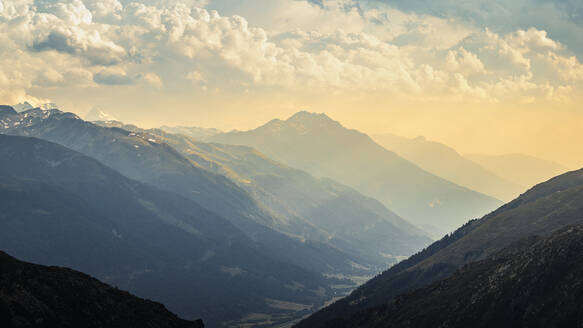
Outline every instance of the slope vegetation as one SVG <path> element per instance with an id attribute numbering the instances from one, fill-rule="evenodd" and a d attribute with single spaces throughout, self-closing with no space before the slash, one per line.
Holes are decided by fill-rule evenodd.
<path id="1" fill-rule="evenodd" d="M 567 227 L 546 238 L 532 237 L 515 244 L 484 260 L 465 266 L 449 278 L 398 298 L 395 303 L 360 313 L 347 320 L 342 320 L 327 325 L 331 327 L 364 327 L 368 328 L 399 327 L 427 328 L 432 327 L 546 327 L 579 327 L 583 325 L 583 304 L 579 301 L 583 293 L 583 225 Z"/>
<path id="2" fill-rule="evenodd" d="M 568 225 L 583 223 L 583 169 L 566 173 L 534 187 L 516 199 L 482 218 L 468 223 L 451 234 L 436 242 L 417 254 L 393 267 L 374 278 L 356 290 L 349 296 L 319 311 L 298 325 L 300 327 L 318 327 L 330 320 L 347 317 L 351 314 L 369 308 L 392 302 L 397 295 L 428 285 L 434 281 L 448 277 L 465 264 L 484 259 L 511 244 L 532 235 L 546 236 Z"/>
<path id="3" fill-rule="evenodd" d="M 139 298 L 128 293 L 112 287 L 84 274 L 70 269 L 58 267 L 50 267 L 22 262 L 0 251 L 0 325 L 6 328 L 29 327 L 52 327 L 73 328 L 77 327 L 100 328 L 122 327 L 181 328 L 204 328 L 201 320 L 190 322 L 179 318 L 170 312 L 161 304 Z"/>

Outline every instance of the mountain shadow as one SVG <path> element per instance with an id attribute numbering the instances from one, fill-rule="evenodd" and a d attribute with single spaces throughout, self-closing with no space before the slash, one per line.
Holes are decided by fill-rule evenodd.
<path id="1" fill-rule="evenodd" d="M 322 327 L 327 321 L 347 318 L 352 314 L 370 308 L 393 302 L 398 295 L 423 287 L 437 280 L 447 278 L 466 264 L 484 259 L 516 242 L 533 235 L 547 236 L 568 225 L 583 224 L 583 169 L 563 174 L 532 188 L 521 196 L 480 219 L 469 222 L 451 234 L 434 243 L 425 249 L 372 279 L 354 291 L 347 297 L 317 312 L 297 325 L 297 327 Z"/>
<path id="2" fill-rule="evenodd" d="M 204 328 L 203 320 L 191 321 L 182 320 L 158 303 L 136 297 L 126 292 L 107 285 L 85 274 L 67 268 L 43 266 L 19 261 L 0 250 L 0 326 L 7 328 L 32 327 L 50 327 L 73 328 L 77 327 L 98 328 L 131 327 L 172 328 Z"/>

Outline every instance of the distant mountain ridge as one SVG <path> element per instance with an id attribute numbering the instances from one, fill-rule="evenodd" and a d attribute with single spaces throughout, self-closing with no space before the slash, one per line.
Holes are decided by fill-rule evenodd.
<path id="1" fill-rule="evenodd" d="M 289 320 L 306 314 L 307 309 L 329 299 L 332 293 L 329 285 L 341 281 L 326 279 L 319 274 L 270 256 L 268 252 L 228 221 L 181 196 L 127 178 L 91 158 L 53 143 L 34 138 L 0 135 L 0 220 L 0 248 L 23 259 L 43 264 L 67 266 L 93 275 L 107 282 L 131 291 L 135 294 L 162 302 L 175 312 L 187 318 L 203 317 L 211 327 L 218 326 L 226 321 L 237 321 L 251 313 L 269 313 L 279 320 Z M 292 311 L 273 307 L 266 299 L 302 304 L 304 310 Z"/>
<path id="2" fill-rule="evenodd" d="M 469 222 L 451 234 L 436 242 L 417 254 L 391 268 L 367 282 L 345 298 L 319 311 L 300 323 L 296 327 L 322 327 L 329 321 L 349 317 L 355 313 L 393 302 L 398 295 L 423 287 L 437 280 L 447 278 L 465 264 L 482 260 L 515 242 L 533 235 L 547 236 L 566 226 L 583 224 L 583 169 L 560 175 L 532 188 L 519 197 L 480 219 Z"/>
<path id="3" fill-rule="evenodd" d="M 119 128 L 108 128 L 84 121 L 74 114 L 54 110 L 46 111 L 38 109 L 33 109 L 20 113 L 0 114 L 0 133 L 24 136 L 32 136 L 55 142 L 94 158 L 116 170 L 130 178 L 153 185 L 164 190 L 177 193 L 226 218 L 255 241 L 262 243 L 273 256 L 279 258 L 286 258 L 312 272 L 325 272 L 338 269 L 352 268 L 346 261 L 346 255 L 328 245 L 298 241 L 266 227 L 260 223 L 276 220 L 268 210 L 262 207 L 245 191 L 225 176 L 208 171 L 195 162 L 187 158 L 164 142 L 150 138 L 143 138 L 132 132 Z"/>
<path id="4" fill-rule="evenodd" d="M 557 163 L 527 155 L 519 154 L 491 155 L 471 154 L 463 155 L 468 158 L 500 176 L 508 180 L 525 186 L 530 187 L 547 180 L 553 177 L 568 171 L 568 169 Z"/>
<path id="5" fill-rule="evenodd" d="M 526 190 L 532 185 L 524 186 L 509 181 L 493 173 L 476 163 L 464 157 L 452 148 L 437 142 L 430 141 L 423 137 L 419 137 L 410 139 L 386 133 L 388 134 L 383 134 L 373 135 L 374 140 L 387 149 L 393 151 L 416 164 L 422 168 L 434 174 L 460 185 L 483 193 L 504 201 L 510 201 Z"/>
<path id="6" fill-rule="evenodd" d="M 119 122 L 101 122 L 106 126 L 117 126 L 133 132 L 145 139 L 153 138 L 167 143 L 204 168 L 229 177 L 261 203 L 275 213 L 277 220 L 263 223 L 275 229 L 299 238 L 329 243 L 346 253 L 381 267 L 396 261 L 429 243 L 430 239 L 422 232 L 387 209 L 380 203 L 364 196 L 352 189 L 328 179 L 316 179 L 304 172 L 274 161 L 250 147 L 200 142 L 187 136 L 172 134 L 156 129 L 144 130 L 132 125 L 124 125 Z"/>
<path id="7" fill-rule="evenodd" d="M 423 170 L 417 166 L 375 143 L 370 137 L 355 130 L 347 129 L 324 114 L 316 114 L 303 111 L 297 113 L 285 121 L 275 119 L 253 130 L 222 133 L 209 138 L 208 141 L 253 147 L 273 158 L 286 164 L 308 172 L 317 177 L 328 177 L 352 187 L 367 196 L 375 198 L 402 217 L 422 227 L 436 235 L 440 235 L 451 230 L 470 219 L 478 217 L 499 206 L 501 202 L 493 198 L 454 184 Z"/>
<path id="8" fill-rule="evenodd" d="M 19 261 L 0 250 L 0 325 L 5 328 L 30 327 L 52 327 L 71 328 L 80 327 L 103 328 L 119 327 L 136 328 L 146 327 L 157 328 L 204 328 L 203 320 L 191 321 L 183 320 L 171 313 L 161 304 L 139 298 L 121 290 L 109 286 L 87 275 L 70 269 L 57 267 L 48 267 Z"/>

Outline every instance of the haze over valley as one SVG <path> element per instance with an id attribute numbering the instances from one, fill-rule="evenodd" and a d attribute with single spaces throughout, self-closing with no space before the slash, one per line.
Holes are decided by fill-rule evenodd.
<path id="1" fill-rule="evenodd" d="M 583 4 L 576 1 L 492 1 L 276 0 L 0 0 L 0 327 L 87 327 L 298 328 L 377 327 L 583 327 L 581 303 L 583 234 L 583 91 Z"/>

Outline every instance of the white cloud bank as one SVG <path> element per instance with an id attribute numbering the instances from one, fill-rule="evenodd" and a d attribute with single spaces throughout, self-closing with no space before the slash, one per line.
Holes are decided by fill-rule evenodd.
<path id="1" fill-rule="evenodd" d="M 508 101 L 523 103 L 543 99 L 551 101 L 568 101 L 583 79 L 583 66 L 569 51 L 567 47 L 550 38 L 546 31 L 530 28 L 501 35 L 486 29 L 478 29 L 441 18 L 402 12 L 386 6 L 347 9 L 354 3 L 349 0 L 323 1 L 321 6 L 302 1 L 247 1 L 246 7 L 266 5 L 271 11 L 261 17 L 252 17 L 253 21 L 263 22 L 266 28 L 256 27 L 239 15 L 221 16 L 218 12 L 198 7 L 207 3 L 198 1 L 187 3 L 176 1 L 169 5 L 132 2 L 82 0 L 0 0 L 0 103 L 17 103 L 26 99 L 34 101 L 35 92 L 50 93 L 50 88 L 101 88 L 108 85 L 123 87 L 137 86 L 163 89 L 180 83 L 200 89 L 228 89 L 271 88 L 290 93 L 306 90 L 328 94 L 332 92 L 382 93 L 418 99 L 440 98 L 491 102 Z"/>

